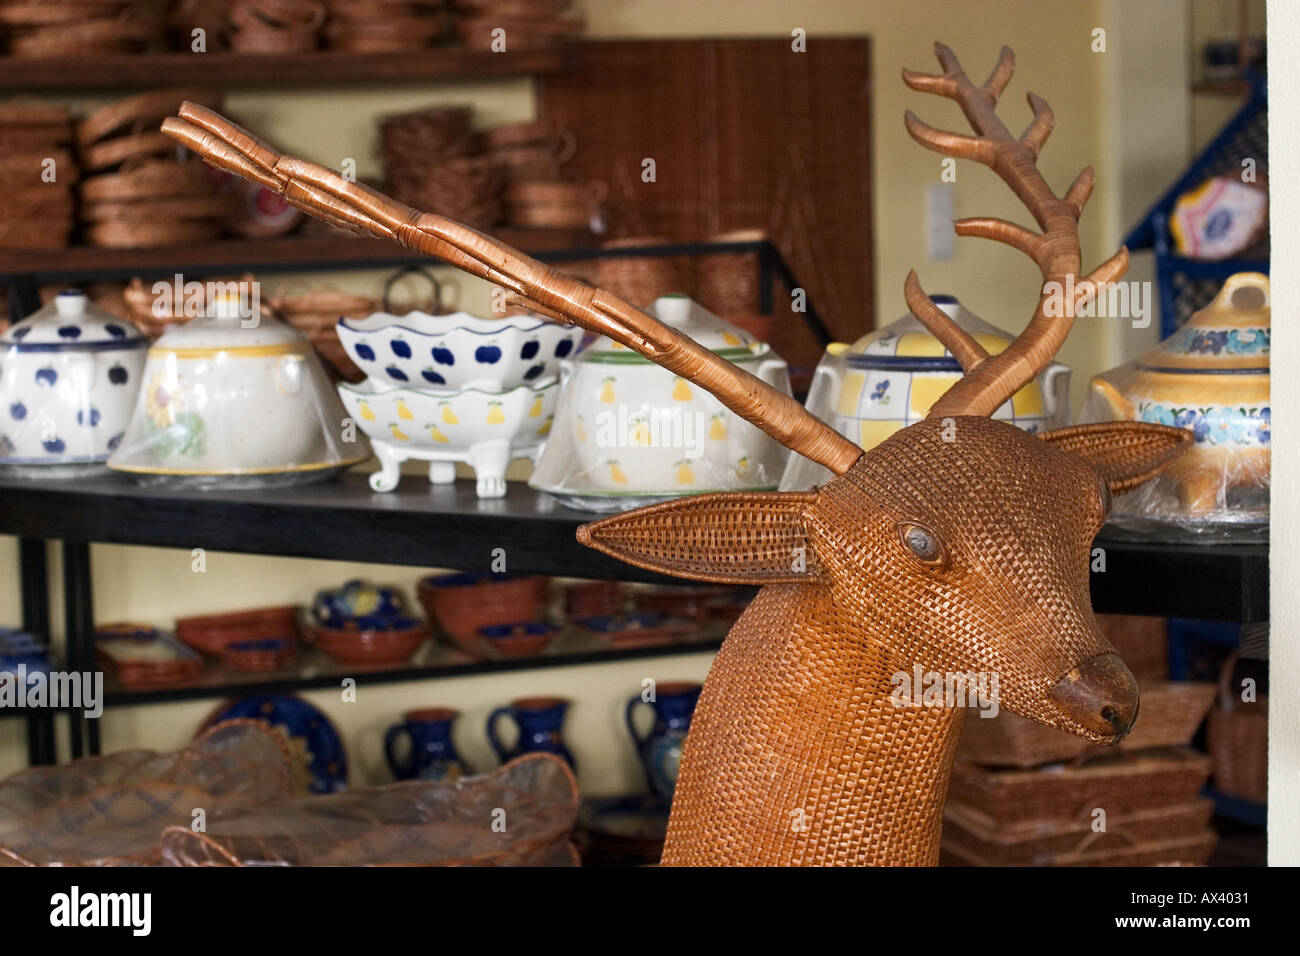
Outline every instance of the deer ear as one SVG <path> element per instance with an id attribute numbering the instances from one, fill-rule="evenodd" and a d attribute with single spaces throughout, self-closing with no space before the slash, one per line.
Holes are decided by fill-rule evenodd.
<path id="1" fill-rule="evenodd" d="M 804 519 L 806 508 L 816 500 L 816 492 L 790 492 L 786 493 L 722 493 L 685 497 L 631 511 L 578 527 L 577 540 L 626 563 L 649 570 L 714 583 L 758 585 L 818 580 L 821 571 L 805 534 Z"/>
<path id="2" fill-rule="evenodd" d="M 1174 458 L 1191 445 L 1194 435 L 1185 429 L 1143 422 L 1106 422 L 1074 426 L 1041 433 L 1039 437 L 1061 449 L 1085 459 L 1101 472 L 1112 493 L 1122 493 L 1137 487 L 1159 474 Z"/>

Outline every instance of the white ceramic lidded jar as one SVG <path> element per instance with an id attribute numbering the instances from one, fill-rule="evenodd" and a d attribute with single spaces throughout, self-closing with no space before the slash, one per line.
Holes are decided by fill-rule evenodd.
<path id="1" fill-rule="evenodd" d="M 863 337 L 851 345 L 832 342 L 818 366 L 806 404 L 809 410 L 865 449 L 874 447 L 898 430 L 925 418 L 933 404 L 963 375 L 960 365 L 945 346 L 910 312 L 894 322 Z M 1032 433 L 1068 424 L 1069 367 L 1053 361 L 1040 375 L 995 411 L 992 418 L 1010 422 Z M 933 303 L 993 355 L 1001 353 L 1015 337 L 977 317 L 950 295 L 934 295 Z M 781 481 L 781 490 L 805 490 L 830 480 L 830 471 L 800 456 L 792 456 Z"/>
<path id="2" fill-rule="evenodd" d="M 149 343 L 129 321 L 121 320 L 88 301 L 84 292 L 69 290 L 58 293 L 54 300 L 0 335 L 0 391 L 4 396 L 0 414 L 0 473 L 24 477 L 73 477 L 104 470 L 109 455 L 121 440 L 129 420 Z"/>
<path id="3" fill-rule="evenodd" d="M 533 488 L 549 492 L 570 506 L 595 511 L 618 511 L 663 499 L 706 492 L 774 489 L 784 467 L 787 449 L 719 403 L 709 392 L 604 336 L 561 365 L 563 387 L 551 432 L 529 484 Z M 790 391 L 787 364 L 750 334 L 710 313 L 685 295 L 662 295 L 645 311 L 788 395 Z"/>
<path id="4" fill-rule="evenodd" d="M 130 473 L 143 483 L 225 487 L 258 487 L 299 484 L 322 479 L 371 456 L 367 438 L 347 426 L 347 415 L 307 338 L 290 326 L 262 315 L 253 321 L 240 293 L 213 296 L 206 316 L 170 328 L 150 347 L 136 406 L 124 440 L 108 462 L 112 469 Z"/>

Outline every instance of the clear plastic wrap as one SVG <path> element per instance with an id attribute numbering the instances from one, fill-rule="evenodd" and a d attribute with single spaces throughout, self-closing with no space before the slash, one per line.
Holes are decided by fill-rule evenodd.
<path id="1" fill-rule="evenodd" d="M 209 315 L 169 328 L 149 350 L 133 415 L 122 440 L 108 461 L 110 468 L 131 474 L 143 483 L 207 487 L 260 487 L 299 484 L 326 478 L 371 456 L 370 444 L 345 411 L 308 338 L 288 326 L 247 306 L 239 294 L 215 297 Z"/>
<path id="2" fill-rule="evenodd" d="M 599 512 L 619 511 L 680 496 L 705 492 L 775 490 L 789 453 L 755 426 L 735 415 L 707 391 L 604 337 L 562 364 L 562 387 L 551 431 L 529 483 L 532 488 L 548 492 L 570 507 Z M 788 365 L 749 333 L 716 317 L 683 295 L 667 295 L 646 310 L 708 348 L 789 395 Z"/>
<path id="3" fill-rule="evenodd" d="M 1268 278 L 1260 273 L 1239 273 L 1227 279 L 1217 298 L 1157 347 L 1134 361 L 1094 377 L 1081 412 L 1081 422 L 1136 420 L 1184 428 L 1193 432 L 1196 441 L 1160 477 L 1115 500 L 1109 527 L 1129 534 L 1232 540 L 1267 534 L 1269 506 L 1271 413 L 1269 382 L 1270 314 Z"/>

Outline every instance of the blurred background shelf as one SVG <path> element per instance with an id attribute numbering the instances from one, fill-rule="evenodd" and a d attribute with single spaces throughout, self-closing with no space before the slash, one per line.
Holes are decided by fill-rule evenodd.
<path id="1" fill-rule="evenodd" d="M 436 47 L 417 51 L 397 53 L 359 53 L 319 50 L 293 54 L 260 55 L 230 52 L 176 52 L 45 58 L 0 57 L 0 90 L 22 91 L 148 87 L 202 83 L 205 87 L 296 86 L 322 86 L 337 83 L 388 83 L 399 81 L 459 80 L 559 72 L 566 66 L 565 48 L 496 52 L 464 48 Z"/>

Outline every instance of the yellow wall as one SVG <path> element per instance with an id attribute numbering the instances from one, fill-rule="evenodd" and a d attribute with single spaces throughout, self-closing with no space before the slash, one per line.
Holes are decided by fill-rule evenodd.
<path id="1" fill-rule="evenodd" d="M 1118 52 L 1090 53 L 1090 31 L 1116 18 L 1110 2 L 1023 0 L 993 3 L 940 0 L 817 0 L 796 4 L 772 0 L 636 0 L 585 0 L 592 36 L 662 36 L 787 35 L 794 26 L 808 30 L 812 56 L 818 35 L 867 34 L 874 38 L 874 152 L 877 315 L 886 321 L 904 312 L 900 283 L 908 268 L 916 266 L 930 292 L 956 292 L 975 312 L 1014 331 L 1027 319 L 1037 298 L 1038 274 L 1026 258 L 995 244 L 962 239 L 951 262 L 926 263 L 922 216 L 924 187 L 938 180 L 939 158 L 912 143 L 903 131 L 901 115 L 909 106 L 934 124 L 961 127 L 953 105 L 907 90 L 898 78 L 900 68 L 932 69 L 930 40 L 941 38 L 952 44 L 973 74 L 982 78 L 1003 42 L 1016 48 L 1020 72 L 1006 98 L 1012 128 L 1029 115 L 1022 98 L 1029 85 L 1051 101 L 1059 125 L 1040 162 L 1049 182 L 1063 190 L 1083 164 L 1104 162 L 1113 147 L 1102 99 L 1114 106 L 1117 93 L 1105 80 Z M 524 694 L 561 694 L 577 701 L 569 729 L 586 792 L 622 792 L 641 785 L 620 716 L 622 704 L 644 677 L 703 679 L 710 655 L 693 654 L 666 659 L 362 688 L 357 704 L 342 704 L 332 692 L 308 693 L 340 726 L 353 757 L 353 783 L 386 780 L 377 745 L 379 732 L 404 709 L 445 703 L 465 711 L 457 739 L 477 767 L 491 766 L 480 725 L 489 708 Z M 331 562 L 210 555 L 206 575 L 193 574 L 185 552 L 96 545 L 95 602 L 99 621 L 126 618 L 168 626 L 177 615 L 307 600 L 316 589 L 356 576 L 408 586 L 421 572 L 408 568 L 360 567 Z M 526 118 L 532 109 L 528 82 L 509 80 L 439 87 L 379 87 L 354 91 L 238 92 L 227 101 L 232 112 L 283 148 L 332 165 L 353 156 L 363 176 L 376 173 L 372 114 L 437 103 L 473 102 L 486 124 Z M 103 720 L 103 741 L 107 750 L 136 746 L 170 749 L 185 744 L 212 702 L 111 710 Z M 999 215 L 1025 221 L 1024 212 L 987 170 L 963 163 L 958 174 L 956 215 Z M 1096 264 L 1112 251 L 1131 215 L 1114 209 L 1117 186 L 1103 177 L 1082 230 L 1086 260 Z M 1062 357 L 1076 368 L 1076 394 L 1088 374 L 1106 366 L 1112 328 L 1081 323 Z M 0 578 L 16 583 L 0 591 L 0 622 L 18 622 L 16 543 L 0 543 Z M 16 770 L 25 759 L 21 721 L 0 720 L 0 775 Z M 1165 166 L 1136 176 L 1147 199 L 1158 194 Z M 378 290 L 375 273 L 335 279 L 361 289 Z M 464 278 L 468 305 L 484 308 L 486 295 Z M 62 611 L 56 602 L 51 617 L 61 632 Z M 1112 52 L 1126 31 L 1111 31 Z M 1153 107 L 1186 111 L 1183 103 Z M 1183 42 L 1166 34 L 1165 46 Z"/>

